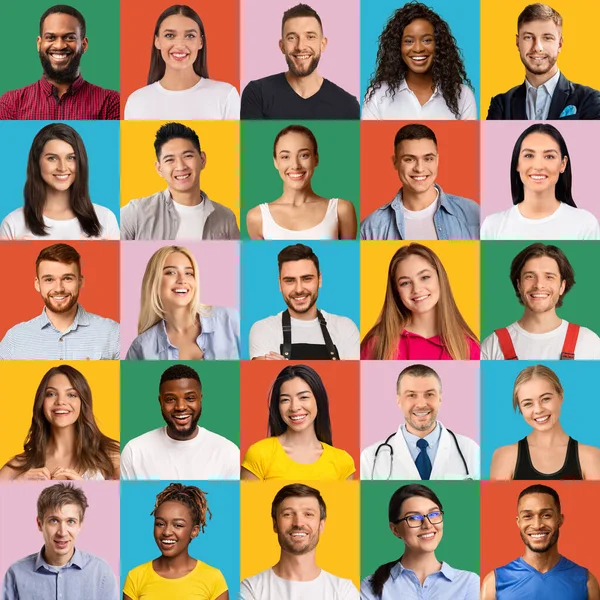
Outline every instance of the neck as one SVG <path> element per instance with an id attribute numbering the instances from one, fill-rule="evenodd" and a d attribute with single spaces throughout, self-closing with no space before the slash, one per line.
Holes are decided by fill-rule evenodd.
<path id="1" fill-rule="evenodd" d="M 164 77 L 160 81 L 161 86 L 166 90 L 179 91 L 189 89 L 196 85 L 202 78 L 194 71 L 193 67 L 190 68 L 183 71 L 175 71 L 166 68 Z"/>
<path id="2" fill-rule="evenodd" d="M 68 82 L 57 82 L 49 77 L 47 77 L 48 81 L 57 89 L 58 96 L 61 97 L 67 92 L 75 80 L 79 75 L 79 71 L 73 80 L 74 81 Z"/>
<path id="3" fill-rule="evenodd" d="M 318 74 L 316 70 L 308 76 L 302 77 L 295 76 L 288 70 L 285 74 L 287 80 L 289 84 L 296 93 L 303 97 L 308 97 L 313 95 L 320 90 L 324 78 Z"/>
<path id="4" fill-rule="evenodd" d="M 402 189 L 402 203 L 405 208 L 411 211 L 417 211 L 422 210 L 428 207 L 436 200 L 437 194 L 436 188 L 432 184 L 431 188 L 421 193 L 417 193 L 404 187 Z"/>
<path id="5" fill-rule="evenodd" d="M 543 218 L 551 215 L 557 210 L 561 203 L 556 197 L 555 192 L 554 187 L 545 191 L 537 193 L 531 190 L 524 189 L 524 200 L 517 205 L 519 212 L 526 218 Z"/>
<path id="6" fill-rule="evenodd" d="M 187 192 L 181 192 L 173 190 L 169 188 L 169 190 L 172 200 L 178 204 L 189 206 L 195 206 L 199 204 L 203 201 L 203 197 L 199 187 L 194 189 Z"/>
<path id="7" fill-rule="evenodd" d="M 558 71 L 558 65 L 555 64 L 549 72 L 542 74 L 536 74 L 526 71 L 526 78 L 529 83 L 534 87 L 538 87 L 551 79 Z"/>
<path id="8" fill-rule="evenodd" d="M 56 213 L 68 211 L 72 213 L 70 193 L 70 189 L 62 191 L 56 190 L 46 185 L 46 195 L 44 205 L 44 214 L 49 213 Z"/>
<path id="9" fill-rule="evenodd" d="M 411 313 L 411 317 L 407 325 L 406 329 L 411 332 L 420 335 L 425 338 L 430 338 L 439 335 L 439 328 L 437 320 L 437 310 L 431 310 L 425 313 Z"/>
<path id="10" fill-rule="evenodd" d="M 301 313 L 296 312 L 288 306 L 289 314 L 290 312 L 290 317 L 299 320 L 303 320 L 308 321 L 313 320 L 317 318 L 317 308 L 315 303 L 308 311 Z"/>
<path id="11" fill-rule="evenodd" d="M 309 181 L 304 188 L 300 190 L 290 189 L 284 184 L 283 192 L 279 200 L 287 204 L 291 204 L 294 206 L 301 206 L 306 202 L 318 198 L 317 194 L 315 194 Z"/>
<path id="12" fill-rule="evenodd" d="M 534 429 L 528 436 L 528 441 L 533 445 L 545 448 L 555 448 L 556 446 L 565 445 L 568 443 L 569 436 L 564 431 L 561 425 L 557 422 L 550 430 L 542 432 Z"/>
<path id="13" fill-rule="evenodd" d="M 321 445 L 316 435 L 314 427 L 311 427 L 299 432 L 292 430 L 289 428 L 282 434 L 279 437 L 280 442 L 285 445 L 291 447 L 307 447 Z"/>
<path id="14" fill-rule="evenodd" d="M 430 434 L 434 431 L 437 426 L 437 421 L 435 421 L 429 429 L 425 430 L 418 430 L 414 428 L 407 422 L 405 422 L 405 427 L 408 432 L 418 437 L 423 438 Z"/>
<path id="15" fill-rule="evenodd" d="M 53 427 L 51 433 L 46 452 L 47 456 L 51 456 L 65 458 L 70 458 L 73 456 L 75 445 L 75 426 L 73 425 L 67 427 L 57 428 Z"/>
<path id="16" fill-rule="evenodd" d="M 415 73 L 409 70 L 405 77 L 406 82 L 409 88 L 418 88 L 422 89 L 427 88 L 431 89 L 433 86 L 433 78 L 431 70 L 424 73 L 420 74 Z"/>
<path id="17" fill-rule="evenodd" d="M 54 327 L 58 330 L 62 332 L 66 331 L 73 323 L 78 309 L 78 304 L 75 304 L 69 311 L 62 313 L 55 313 L 50 310 L 46 307 L 46 313 L 48 318 Z"/>
<path id="18" fill-rule="evenodd" d="M 422 585 L 428 575 L 437 572 L 441 569 L 441 564 L 437 559 L 434 552 L 424 552 L 411 550 L 406 548 L 404 554 L 399 561 L 404 568 L 414 571 Z"/>
<path id="19" fill-rule="evenodd" d="M 75 552 L 75 548 L 68 556 L 59 555 L 59 556 L 49 553 L 45 546 L 42 553 L 45 560 L 49 565 L 54 566 L 63 566 L 67 564 L 73 557 Z"/>
<path id="20" fill-rule="evenodd" d="M 552 569 L 559 561 L 561 557 L 558 551 L 557 543 L 548 550 L 548 551 L 541 553 L 534 552 L 527 547 L 525 549 L 523 560 L 531 566 L 542 573 L 545 573 Z"/>
<path id="21" fill-rule="evenodd" d="M 171 332 L 181 334 L 189 333 L 193 329 L 197 329 L 199 326 L 199 320 L 196 315 L 192 315 L 187 307 L 178 307 L 175 309 L 170 311 L 165 314 L 165 321 L 167 333 Z"/>
<path id="22" fill-rule="evenodd" d="M 194 567 L 197 561 L 190 556 L 187 549 L 174 557 L 167 557 L 162 555 L 154 561 L 155 565 L 163 571 L 173 571 L 175 572 L 190 569 Z"/>
<path id="23" fill-rule="evenodd" d="M 179 441 L 187 441 L 196 438 L 199 432 L 199 429 L 196 423 L 191 434 L 185 437 L 179 434 L 176 429 L 172 430 L 167 424 L 166 430 L 168 437 L 174 440 Z"/>
<path id="24" fill-rule="evenodd" d="M 562 320 L 556 313 L 555 309 L 550 310 L 543 313 L 535 313 L 526 308 L 522 318 L 517 322 L 526 332 L 537 334 L 550 332 L 558 328 L 561 324 Z"/>
<path id="25" fill-rule="evenodd" d="M 306 581 L 310 581 L 316 579 L 322 570 L 316 564 L 316 549 L 305 554 L 299 555 L 291 554 L 282 549 L 279 562 L 273 566 L 273 570 L 277 576 L 287 580 Z"/>

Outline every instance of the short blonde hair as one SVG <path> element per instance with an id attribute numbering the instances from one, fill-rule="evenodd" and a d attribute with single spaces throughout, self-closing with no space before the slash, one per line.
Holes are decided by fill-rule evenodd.
<path id="1" fill-rule="evenodd" d="M 516 412 L 517 408 L 521 412 L 518 399 L 518 391 L 521 385 L 537 377 L 548 381 L 552 386 L 557 394 L 562 398 L 564 397 L 564 390 L 556 373 L 549 368 L 543 365 L 535 365 L 526 368 L 520 372 L 515 381 L 513 391 L 513 407 Z"/>

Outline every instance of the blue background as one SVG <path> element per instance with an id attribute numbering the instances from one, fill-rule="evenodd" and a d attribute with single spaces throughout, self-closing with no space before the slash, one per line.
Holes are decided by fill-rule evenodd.
<path id="1" fill-rule="evenodd" d="M 458 4 L 455 0 L 431 0 L 424 3 L 447 22 L 461 52 L 467 75 L 473 85 L 475 98 L 479 100 L 480 70 L 480 6 L 478 1 L 470 0 L 464 0 Z M 371 75 L 375 69 L 378 44 L 378 39 L 383 30 L 385 25 L 396 9 L 401 8 L 403 4 L 394 0 L 379 0 L 368 2 L 361 2 L 361 94 L 360 102 L 362 107 L 368 83 Z M 478 116 L 481 109 L 478 105 Z"/>
<path id="2" fill-rule="evenodd" d="M 214 482 L 182 481 L 187 485 L 195 485 L 207 494 L 208 506 L 212 513 L 212 520 L 207 516 L 207 524 L 204 531 L 189 546 L 189 555 L 220 570 L 226 579 L 231 599 L 237 598 L 239 592 L 240 570 L 239 524 L 240 505 L 239 482 Z M 128 572 L 135 567 L 159 557 L 161 553 L 156 545 L 153 534 L 154 518 L 150 515 L 155 505 L 156 495 L 165 489 L 170 482 L 163 481 L 155 482 L 137 482 L 121 481 L 121 590 Z"/>
<path id="3" fill-rule="evenodd" d="M 249 359 L 249 332 L 252 325 L 257 321 L 276 314 L 287 308 L 279 288 L 279 276 L 277 255 L 283 248 L 297 242 L 283 241 L 260 241 L 242 241 L 241 290 L 241 319 L 242 359 Z M 317 303 L 317 307 L 331 314 L 348 317 L 359 327 L 360 313 L 359 309 L 360 295 L 359 241 L 311 241 L 301 242 L 312 248 L 318 259 L 323 282 Z"/>

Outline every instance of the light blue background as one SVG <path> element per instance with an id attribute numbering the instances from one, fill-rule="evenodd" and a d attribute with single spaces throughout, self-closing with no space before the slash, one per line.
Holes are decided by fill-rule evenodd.
<path id="1" fill-rule="evenodd" d="M 447 22 L 461 52 L 467 75 L 474 87 L 475 98 L 479 99 L 480 71 L 480 6 L 478 1 L 472 0 L 464 0 L 459 3 L 455 0 L 431 0 L 424 3 Z M 401 8 L 403 3 L 392 0 L 377 0 L 361 3 L 361 96 L 359 100 L 362 107 L 368 83 L 371 75 L 375 70 L 378 43 L 378 39 L 383 30 L 385 25 L 396 9 Z M 481 110 L 478 105 L 478 115 Z"/>

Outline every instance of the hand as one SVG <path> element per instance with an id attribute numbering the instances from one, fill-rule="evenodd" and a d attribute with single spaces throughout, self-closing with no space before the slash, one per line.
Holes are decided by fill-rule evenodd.
<path id="1" fill-rule="evenodd" d="M 32 480 L 30 481 L 39 480 L 48 480 L 52 479 L 52 475 L 50 471 L 45 467 L 37 468 L 31 469 L 19 475 L 16 479 L 23 480 Z"/>
<path id="2" fill-rule="evenodd" d="M 61 467 L 57 467 L 51 474 L 51 478 L 55 480 L 81 480 L 84 478 L 80 475 L 74 470 Z"/>
<path id="3" fill-rule="evenodd" d="M 264 358 L 266 360 L 286 360 L 284 356 L 275 352 L 271 351 L 265 355 Z"/>

